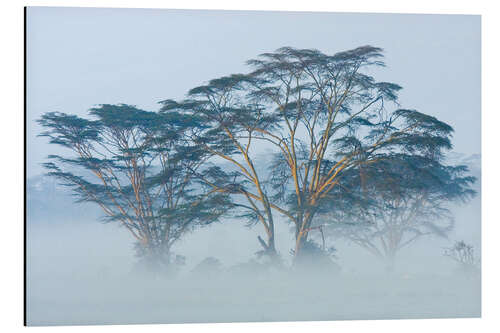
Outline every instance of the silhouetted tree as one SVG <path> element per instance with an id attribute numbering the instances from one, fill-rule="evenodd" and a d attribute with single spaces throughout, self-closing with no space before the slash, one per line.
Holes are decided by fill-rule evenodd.
<path id="1" fill-rule="evenodd" d="M 262 54 L 260 58 L 247 62 L 255 69 L 250 73 L 233 75 L 213 80 L 207 85 L 190 90 L 188 100 L 178 103 L 169 100 L 164 102 L 164 110 L 181 109 L 193 115 L 201 115 L 209 126 L 198 141 L 208 150 L 235 165 L 239 174 L 231 188 L 232 193 L 239 193 L 249 198 L 250 210 L 262 222 L 268 235 L 267 246 L 272 247 L 274 235 L 272 209 L 286 216 L 295 226 L 295 256 L 300 255 L 300 249 L 306 242 L 314 219 L 324 205 L 332 205 L 329 193 L 335 189 L 344 174 L 361 163 L 368 164 L 393 151 L 421 154 L 439 154 L 441 149 L 451 146 L 449 139 L 451 127 L 435 118 L 413 110 L 398 109 L 388 112 L 387 105 L 397 105 L 397 92 L 402 88 L 396 84 L 377 81 L 367 73 L 370 69 L 383 66 L 381 48 L 364 46 L 329 56 L 317 50 L 303 50 L 286 47 L 271 53 Z M 256 142 L 275 149 L 274 164 L 269 168 L 272 174 L 266 188 L 262 175 L 257 174 L 256 160 L 249 155 Z"/>
<path id="2" fill-rule="evenodd" d="M 200 126 L 199 119 L 177 113 L 158 113 L 141 110 L 133 106 L 122 105 L 104 105 L 90 110 L 91 119 L 55 112 L 45 113 L 38 122 L 48 130 L 40 135 L 50 138 L 50 143 L 66 148 L 67 156 L 49 155 L 50 162 L 44 163 L 49 175 L 56 177 L 64 184 L 72 188 L 79 202 L 92 202 L 100 206 L 108 222 L 115 222 L 125 227 L 137 241 L 137 252 L 154 271 L 166 268 L 173 260 L 171 253 L 171 246 L 185 234 L 197 227 L 210 224 L 218 219 L 230 205 L 225 195 L 208 190 L 198 183 L 195 175 L 209 156 L 206 151 L 189 141 L 188 134 Z"/>
<path id="3" fill-rule="evenodd" d="M 299 256 L 301 246 L 306 242 L 315 216 L 326 205 L 333 205 L 328 195 L 338 184 L 344 173 L 362 164 L 369 164 L 379 160 L 382 155 L 395 151 L 415 154 L 438 155 L 442 148 L 451 147 L 449 139 L 451 127 L 435 118 L 413 110 L 397 109 L 393 112 L 386 109 L 391 104 L 397 106 L 397 92 L 402 88 L 397 84 L 377 81 L 366 72 L 371 68 L 384 66 L 380 48 L 364 46 L 332 55 L 326 55 L 317 50 L 282 48 L 273 53 L 262 54 L 259 59 L 248 61 L 255 69 L 246 81 L 251 90 L 248 97 L 266 105 L 270 117 L 278 118 L 280 126 L 273 131 L 263 128 L 258 131 L 260 139 L 270 142 L 279 149 L 274 166 L 283 168 L 278 176 L 274 177 L 276 188 L 282 190 L 274 197 L 287 205 L 286 212 L 296 227 L 296 241 L 295 254 Z"/>
<path id="4" fill-rule="evenodd" d="M 328 234 L 335 237 L 344 237 L 367 250 L 384 261 L 389 269 L 393 268 L 395 257 L 399 250 L 425 235 L 437 235 L 445 238 L 453 226 L 453 217 L 448 208 L 451 202 L 467 202 L 476 192 L 469 187 L 476 179 L 467 175 L 467 166 L 451 166 L 442 164 L 434 155 L 424 156 L 397 153 L 382 157 L 372 164 L 360 164 L 351 172 L 349 183 L 343 190 L 337 192 L 337 202 L 343 202 L 342 205 L 332 205 L 325 218 Z"/>

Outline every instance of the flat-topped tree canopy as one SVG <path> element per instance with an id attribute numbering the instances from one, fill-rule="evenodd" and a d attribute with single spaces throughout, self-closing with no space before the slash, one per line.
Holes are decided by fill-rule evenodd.
<path id="1" fill-rule="evenodd" d="M 231 205 L 225 194 L 213 192 L 200 183 L 196 175 L 210 154 L 189 140 L 189 133 L 203 127 L 197 117 L 175 112 L 160 113 L 142 110 L 134 106 L 122 104 L 116 105 L 105 104 L 89 110 L 90 119 L 62 113 L 46 113 L 38 122 L 47 129 L 41 136 L 48 137 L 51 144 L 57 144 L 69 149 L 67 156 L 49 155 L 50 162 L 44 163 L 49 175 L 56 177 L 64 184 L 72 188 L 78 200 L 96 203 L 102 208 L 107 222 L 116 222 L 128 229 L 138 242 L 138 252 L 160 269 L 170 263 L 170 248 L 182 236 L 198 227 L 217 221 Z"/>
<path id="2" fill-rule="evenodd" d="M 328 236 L 335 238 L 345 238 L 359 245 L 387 262 L 392 269 L 394 260 L 399 250 L 425 235 L 447 236 L 454 226 L 454 220 L 449 208 L 451 203 L 459 203 L 468 202 L 476 193 L 470 186 L 476 181 L 475 177 L 467 175 L 469 169 L 463 165 L 446 165 L 431 157 L 392 152 L 368 164 L 360 164 L 341 181 L 341 190 L 332 192 L 331 201 L 336 204 L 327 205 L 315 222 L 326 226 Z"/>
<path id="3" fill-rule="evenodd" d="M 413 155 L 440 161 L 445 151 L 451 149 L 451 137 L 453 130 L 450 126 L 434 117 L 415 110 L 401 108 L 398 101 L 398 92 L 403 88 L 395 83 L 376 80 L 373 69 L 385 67 L 382 48 L 367 45 L 330 55 L 314 49 L 281 48 L 273 52 L 261 54 L 258 58 L 246 61 L 251 68 L 247 74 L 234 74 L 211 80 L 207 84 L 191 89 L 183 102 L 176 102 L 169 100 L 162 102 L 164 112 L 172 110 L 201 118 L 207 127 L 197 132 L 194 140 L 216 156 L 231 162 L 239 169 L 241 178 L 254 184 L 254 188 L 245 192 L 258 204 L 283 214 L 296 226 L 296 256 L 300 253 L 301 242 L 306 241 L 314 216 L 322 211 L 322 204 L 339 185 L 342 177 L 360 165 L 371 163 L 393 154 Z M 258 151 L 255 141 L 273 148 L 273 167 L 268 178 L 257 174 L 255 164 L 259 162 L 251 157 Z"/>

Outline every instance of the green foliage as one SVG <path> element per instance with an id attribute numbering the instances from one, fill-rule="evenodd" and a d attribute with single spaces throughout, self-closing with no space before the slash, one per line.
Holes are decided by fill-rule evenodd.
<path id="1" fill-rule="evenodd" d="M 89 201 L 100 205 L 110 222 L 119 222 L 132 233 L 143 249 L 168 253 L 172 244 L 187 232 L 216 221 L 231 210 L 233 216 L 246 218 L 249 226 L 261 223 L 268 239 L 257 238 L 267 254 L 275 254 L 273 214 L 278 212 L 294 225 L 296 241 L 295 256 L 302 250 L 313 253 L 315 242 L 307 236 L 321 224 L 329 224 L 331 233 L 348 237 L 378 255 L 390 255 L 422 235 L 431 233 L 445 236 L 452 226 L 452 218 L 447 208 L 449 202 L 469 200 L 475 193 L 470 187 L 475 178 L 467 176 L 467 167 L 444 165 L 444 156 L 451 147 L 452 127 L 434 117 L 415 110 L 399 108 L 398 94 L 402 87 L 395 83 L 375 80 L 372 70 L 385 66 L 382 49 L 368 45 L 330 55 L 311 49 L 281 48 L 248 61 L 249 73 L 226 75 L 190 90 L 183 101 L 163 100 L 159 112 L 145 111 L 130 105 L 101 105 L 90 110 L 88 119 L 56 112 L 44 114 L 38 122 L 47 129 L 41 136 L 48 137 L 51 143 L 63 146 L 71 153 L 66 156 L 51 155 L 45 165 L 50 174 L 72 188 L 79 201 Z M 264 144 L 272 149 L 270 164 L 256 154 Z M 382 238 L 385 254 L 372 242 Z"/>
<path id="2" fill-rule="evenodd" d="M 441 203 L 466 198 L 473 194 L 467 187 L 474 181 L 463 175 L 465 171 L 459 167 L 444 166 L 440 164 L 446 151 L 452 148 L 451 139 L 452 127 L 436 118 L 414 110 L 398 108 L 398 92 L 403 88 L 396 83 L 377 81 L 371 74 L 374 68 L 384 67 L 382 48 L 364 46 L 327 56 L 319 50 L 284 47 L 246 62 L 252 68 L 248 73 L 230 75 L 209 81 L 206 85 L 191 89 L 186 100 L 179 102 L 163 101 L 163 113 L 171 110 L 198 117 L 208 126 L 197 133 L 194 140 L 219 157 L 228 160 L 237 166 L 236 174 L 218 175 L 219 190 L 232 194 L 252 194 L 251 198 L 258 207 L 238 205 L 248 210 L 240 215 L 252 221 L 262 221 L 269 234 L 269 226 L 264 220 L 273 218 L 266 209 L 270 208 L 284 215 L 296 226 L 297 251 L 304 245 L 315 218 L 328 213 L 344 219 L 364 219 L 356 215 L 375 217 L 395 209 L 392 203 L 396 197 L 415 200 L 425 190 L 428 201 L 437 203 L 426 211 L 427 228 L 434 228 L 430 217 L 444 216 L 446 211 Z M 255 162 L 251 156 L 254 141 L 274 147 L 270 176 L 265 180 L 253 171 Z M 377 179 L 378 183 L 361 183 L 359 173 L 362 168 L 365 179 Z M 367 188 L 374 193 L 367 196 Z M 406 174 L 398 173 L 404 169 Z"/>
<path id="3" fill-rule="evenodd" d="M 346 190 L 334 192 L 331 200 L 342 205 L 331 205 L 331 210 L 323 211 L 324 215 L 320 220 L 328 226 L 329 235 L 335 237 L 344 237 L 363 247 L 379 257 L 392 260 L 399 250 L 424 235 L 434 235 L 446 237 L 453 226 L 453 217 L 447 206 L 453 202 L 466 202 L 476 194 L 471 188 L 476 178 L 467 175 L 468 168 L 462 165 L 454 166 L 444 165 L 434 158 L 398 153 L 378 156 L 377 160 L 367 164 L 360 164 L 355 171 L 350 173 L 348 178 L 342 180 L 341 185 Z"/>
<path id="4" fill-rule="evenodd" d="M 159 264 L 169 264 L 169 251 L 172 245 L 186 233 L 198 227 L 210 224 L 218 220 L 229 208 L 230 203 L 226 195 L 207 191 L 199 184 L 196 176 L 208 155 L 206 151 L 188 140 L 189 133 L 203 127 L 197 117 L 171 112 L 160 113 L 141 110 L 133 106 L 121 105 L 104 105 L 90 110 L 91 120 L 61 113 L 47 113 L 38 121 L 47 130 L 40 135 L 50 139 L 50 143 L 61 145 L 69 150 L 67 156 L 49 155 L 50 162 L 44 163 L 49 175 L 57 178 L 65 185 L 71 187 L 79 202 L 86 201 L 98 204 L 103 210 L 106 222 L 116 222 L 128 229 L 138 242 L 138 253 L 156 258 Z"/>

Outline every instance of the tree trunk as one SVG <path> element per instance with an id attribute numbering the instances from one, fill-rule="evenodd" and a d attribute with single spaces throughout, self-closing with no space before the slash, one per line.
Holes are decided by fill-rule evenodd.
<path id="1" fill-rule="evenodd" d="M 139 272 L 154 276 L 174 273 L 175 267 L 171 260 L 170 248 L 163 245 L 165 244 L 155 245 L 148 244 L 146 245 L 140 244 L 137 253 L 139 259 L 136 267 Z"/>
<path id="2" fill-rule="evenodd" d="M 275 247 L 274 232 L 274 230 L 268 237 L 267 242 L 263 240 L 261 236 L 258 236 L 259 243 L 260 243 L 264 250 L 264 254 L 268 256 L 273 260 L 277 257 L 278 257 L 278 254 Z"/>
<path id="3" fill-rule="evenodd" d="M 304 246 L 307 242 L 308 233 L 307 228 L 303 230 L 296 233 L 296 241 L 294 255 L 294 262 L 299 261 L 303 255 L 302 250 Z"/>
<path id="4" fill-rule="evenodd" d="M 393 273 L 395 268 L 395 258 L 396 254 L 394 251 L 390 251 L 384 258 L 385 262 L 385 269 L 387 273 Z"/>
<path id="5" fill-rule="evenodd" d="M 294 253 L 295 257 L 299 256 L 304 245 L 307 241 L 309 230 L 311 223 L 313 215 L 311 213 L 307 213 L 303 215 L 301 219 L 299 219 L 296 225 L 296 231 L 295 235 L 296 239 L 295 249 Z"/>
<path id="6" fill-rule="evenodd" d="M 265 211 L 267 217 L 268 223 L 265 227 L 266 227 L 267 239 L 267 243 L 258 235 L 258 239 L 260 243 L 264 249 L 264 254 L 270 258 L 273 263 L 278 263 L 279 261 L 278 253 L 277 253 L 275 245 L 275 237 L 274 222 L 271 208 L 266 196 L 264 203 Z"/>

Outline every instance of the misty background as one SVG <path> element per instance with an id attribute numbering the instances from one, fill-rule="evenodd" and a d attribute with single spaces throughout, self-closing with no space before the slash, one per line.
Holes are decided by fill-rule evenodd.
<path id="1" fill-rule="evenodd" d="M 480 135 L 480 20 L 479 16 L 259 12 L 29 7 L 27 12 L 27 234 L 28 322 L 32 324 L 182 322 L 404 318 L 455 316 L 478 316 L 480 312 L 480 286 L 478 280 L 464 282 L 435 278 L 453 272 L 454 263 L 441 254 L 455 240 L 463 239 L 473 245 L 480 257 L 481 148 Z M 387 67 L 376 72 L 375 78 L 403 85 L 400 95 L 401 107 L 415 109 L 434 116 L 455 128 L 450 162 L 467 164 L 478 180 L 474 187 L 478 194 L 470 203 L 454 206 L 455 228 L 448 238 L 427 237 L 403 250 L 397 265 L 397 284 L 372 274 L 384 274 L 383 267 L 367 253 L 346 241 L 336 240 L 337 262 L 344 276 L 324 278 L 311 293 L 291 280 L 276 277 L 281 289 L 263 298 L 256 297 L 256 289 L 266 295 L 265 280 L 241 278 L 188 282 L 169 289 L 160 282 L 153 282 L 141 289 L 129 275 L 135 261 L 132 241 L 125 229 L 100 222 L 101 210 L 90 204 L 74 204 L 69 191 L 44 175 L 41 165 L 48 154 L 60 152 L 38 135 L 42 128 L 35 122 L 44 112 L 57 111 L 85 116 L 89 108 L 99 104 L 127 103 L 152 111 L 159 110 L 158 102 L 167 98 L 181 99 L 189 89 L 216 77 L 246 70 L 245 61 L 283 46 L 318 49 L 328 54 L 370 44 L 383 48 Z M 217 257 L 225 268 L 248 262 L 260 248 L 256 238 L 263 231 L 257 226 L 248 230 L 242 221 L 227 219 L 182 238 L 173 251 L 186 257 L 185 276 L 205 257 Z M 290 226 L 277 216 L 276 242 L 279 251 L 287 261 L 294 241 Z M 309 311 L 300 310 L 289 292 L 299 288 L 313 306 Z"/>

